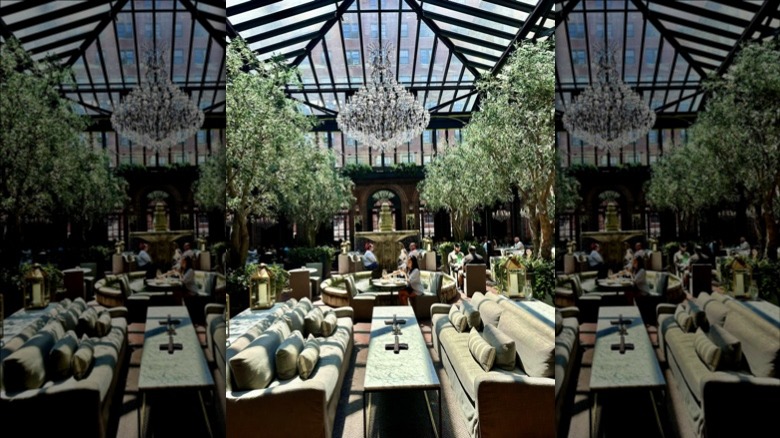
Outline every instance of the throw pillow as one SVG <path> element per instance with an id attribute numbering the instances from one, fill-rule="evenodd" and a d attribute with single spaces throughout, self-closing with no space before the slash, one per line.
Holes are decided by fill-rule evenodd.
<path id="1" fill-rule="evenodd" d="M 481 324 L 480 313 L 475 306 L 474 306 L 468 301 L 463 300 L 461 301 L 463 312 L 467 319 L 468 324 L 469 328 L 479 329 Z"/>
<path id="2" fill-rule="evenodd" d="M 304 342 L 303 336 L 300 331 L 296 330 L 286 339 L 280 344 L 275 353 L 276 365 L 276 371 L 278 379 L 283 380 L 291 379 L 295 377 L 297 373 L 297 358 L 303 348 Z"/>
<path id="3" fill-rule="evenodd" d="M 358 290 L 355 285 L 353 275 L 349 275 L 345 277 L 345 287 L 346 291 L 349 296 L 354 297 L 358 295 Z"/>
<path id="4" fill-rule="evenodd" d="M 86 302 L 83 298 L 79 297 L 73 301 L 69 307 L 70 308 L 74 308 L 78 310 L 79 314 L 85 310 L 86 310 L 88 306 Z"/>
<path id="5" fill-rule="evenodd" d="M 725 323 L 726 317 L 729 309 L 722 303 L 716 300 L 707 293 L 700 293 L 696 300 L 696 303 L 705 313 L 710 326 L 714 325 L 718 325 L 722 327 Z"/>
<path id="6" fill-rule="evenodd" d="M 503 311 L 503 309 L 499 304 L 494 301 L 484 298 L 476 305 L 479 311 L 480 318 L 486 325 L 490 324 L 497 326 Z M 472 305 L 474 302 L 472 299 Z"/>
<path id="7" fill-rule="evenodd" d="M 79 310 L 75 308 L 69 308 L 64 312 L 60 313 L 56 318 L 62 323 L 63 327 L 66 331 L 71 330 L 76 330 L 78 322 L 78 318 L 80 314 Z"/>
<path id="8" fill-rule="evenodd" d="M 318 363 L 320 354 L 320 348 L 319 341 L 314 336 L 309 335 L 303 349 L 299 355 L 297 361 L 297 367 L 299 376 L 304 380 L 308 379 L 312 374 Z"/>
<path id="9" fill-rule="evenodd" d="M 133 292 L 130 286 L 129 278 L 128 278 L 127 274 L 121 274 L 119 278 L 120 282 L 120 288 L 125 298 L 129 298 L 132 294 Z"/>
<path id="10" fill-rule="evenodd" d="M 469 350 L 474 358 L 480 365 L 484 371 L 490 371 L 494 363 L 496 355 L 496 350 L 489 343 L 484 340 L 476 328 L 472 328 L 470 332 L 468 342 Z"/>
<path id="11" fill-rule="evenodd" d="M 692 331 L 693 322 L 693 318 L 688 312 L 683 305 L 678 305 L 675 312 L 675 319 L 682 330 L 682 331 L 687 333 Z"/>
<path id="12" fill-rule="evenodd" d="M 55 342 L 59 341 L 65 334 L 65 330 L 61 322 L 57 318 L 52 318 L 41 328 L 40 332 L 49 332 L 54 336 Z"/>
<path id="13" fill-rule="evenodd" d="M 292 330 L 290 330 L 289 325 L 285 321 L 281 320 L 277 320 L 268 326 L 267 331 L 274 332 L 280 337 L 280 341 L 287 338 L 291 334 Z M 264 332 L 260 332 L 261 336 Z"/>
<path id="14" fill-rule="evenodd" d="M 74 354 L 72 360 L 72 369 L 73 375 L 76 380 L 81 380 L 88 376 L 89 372 L 94 360 L 94 341 L 91 339 L 84 336 L 78 348 Z"/>
<path id="15" fill-rule="evenodd" d="M 95 333 L 95 329 L 97 322 L 98 318 L 98 314 L 94 307 L 90 307 L 82 312 L 78 320 L 77 329 L 77 333 L 81 336 L 85 335 L 89 336 L 93 336 Z"/>
<path id="16" fill-rule="evenodd" d="M 698 356 L 705 364 L 711 372 L 717 370 L 721 355 L 721 349 L 710 340 L 701 328 L 698 328 L 694 336 L 694 347 Z"/>
<path id="17" fill-rule="evenodd" d="M 563 318 L 561 313 L 559 309 L 557 307 L 555 310 L 555 335 L 557 336 L 562 332 L 563 324 Z"/>
<path id="18" fill-rule="evenodd" d="M 321 326 L 321 335 L 325 337 L 329 337 L 336 331 L 338 324 L 338 318 L 333 310 L 330 310 L 325 313 Z"/>
<path id="19" fill-rule="evenodd" d="M 230 370 L 236 385 L 235 389 L 242 390 L 262 389 L 267 387 L 274 377 L 276 372 L 275 363 L 275 354 L 283 339 L 277 331 L 269 329 L 229 360 Z"/>
<path id="20" fill-rule="evenodd" d="M 322 330 L 322 324 L 324 317 L 322 310 L 318 306 L 306 313 L 304 320 L 305 333 L 308 335 L 321 336 Z"/>
<path id="21" fill-rule="evenodd" d="M 692 318 L 692 323 L 693 327 L 692 330 L 696 330 L 698 328 L 702 328 L 706 334 L 709 330 L 709 321 L 707 320 L 706 313 L 699 306 L 695 301 L 688 301 L 688 311 Z"/>
<path id="22" fill-rule="evenodd" d="M 466 317 L 463 313 L 458 306 L 453 304 L 450 308 L 449 315 L 449 320 L 458 332 L 465 332 L 467 327 L 467 321 Z"/>
<path id="23" fill-rule="evenodd" d="M 313 303 L 311 301 L 308 297 L 304 297 L 298 302 L 297 306 L 301 306 L 305 309 L 307 313 L 313 309 L 314 307 Z"/>
<path id="24" fill-rule="evenodd" d="M 721 355 L 717 370 L 740 370 L 742 361 L 742 349 L 740 341 L 734 335 L 727 331 L 723 327 L 716 325 L 711 325 L 708 333 L 708 337 L 721 351 Z"/>
<path id="25" fill-rule="evenodd" d="M 95 329 L 95 334 L 99 337 L 103 337 L 107 335 L 111 331 L 112 323 L 111 316 L 108 311 L 105 310 L 100 313 L 96 322 Z"/>
<path id="26" fill-rule="evenodd" d="M 305 315 L 303 307 L 297 307 L 292 310 L 285 313 L 282 318 L 287 324 L 291 332 L 297 330 L 303 332 L 304 330 L 304 321 Z"/>
<path id="27" fill-rule="evenodd" d="M 69 378 L 72 374 L 71 362 L 74 354 L 78 348 L 78 339 L 76 333 L 70 330 L 58 341 L 54 345 L 49 355 L 48 368 L 48 379 L 57 381 Z"/>
<path id="28" fill-rule="evenodd" d="M 57 341 L 52 333 L 47 331 L 38 333 L 25 342 L 19 349 L 4 359 L 2 363 L 3 371 L 3 385 L 5 390 L 11 392 L 40 388 L 46 382 L 46 361 L 52 348 Z"/>
<path id="29" fill-rule="evenodd" d="M 511 371 L 515 369 L 516 359 L 516 351 L 515 342 L 509 336 L 502 332 L 496 327 L 486 323 L 482 335 L 483 339 L 495 350 L 495 365 L 500 368 L 506 370 Z"/>

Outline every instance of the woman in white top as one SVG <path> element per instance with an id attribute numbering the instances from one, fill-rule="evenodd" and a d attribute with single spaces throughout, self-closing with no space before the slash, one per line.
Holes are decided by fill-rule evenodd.
<path id="1" fill-rule="evenodd" d="M 197 284 L 195 280 L 195 273 L 192 267 L 192 261 L 190 257 L 183 257 L 180 262 L 180 271 L 178 275 L 182 283 L 182 287 L 175 294 L 177 303 L 181 304 L 186 297 L 194 296 L 198 294 Z"/>
<path id="2" fill-rule="evenodd" d="M 627 294 L 629 304 L 633 304 L 635 297 L 646 296 L 650 294 L 649 286 L 647 282 L 644 259 L 641 255 L 634 258 L 632 268 L 632 278 L 634 285 L 634 289 Z"/>
<path id="3" fill-rule="evenodd" d="M 409 256 L 407 259 L 407 265 L 405 275 L 410 286 L 399 291 L 399 297 L 402 305 L 407 305 L 410 297 L 418 296 L 423 294 L 423 289 L 418 262 L 416 256 Z"/>

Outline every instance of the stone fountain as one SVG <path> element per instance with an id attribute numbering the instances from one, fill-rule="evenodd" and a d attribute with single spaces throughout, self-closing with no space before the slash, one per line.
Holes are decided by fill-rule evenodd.
<path id="1" fill-rule="evenodd" d="M 380 207 L 379 224 L 379 231 L 363 232 L 356 233 L 356 237 L 362 237 L 371 241 L 375 244 L 374 252 L 381 268 L 388 270 L 393 270 L 397 269 L 397 258 L 403 245 L 401 242 L 405 238 L 419 235 L 418 230 L 401 230 L 393 231 L 393 219 L 391 213 L 389 202 L 383 202 Z"/>
<path id="2" fill-rule="evenodd" d="M 182 237 L 193 236 L 193 230 L 178 230 L 172 231 L 167 229 L 167 220 L 163 204 L 158 201 L 155 206 L 153 221 L 153 229 L 145 232 L 131 232 L 130 236 L 144 241 L 149 243 L 149 253 L 154 263 L 164 266 L 172 262 L 175 249 L 174 242 Z"/>
<path id="3" fill-rule="evenodd" d="M 591 232 L 582 232 L 581 235 L 583 239 L 589 238 L 598 241 L 601 247 L 601 253 L 607 265 L 612 268 L 622 267 L 623 263 L 624 249 L 624 243 L 635 237 L 645 237 L 645 230 L 620 230 L 619 219 L 617 212 L 616 203 L 613 201 L 608 201 L 606 208 L 605 231 Z"/>

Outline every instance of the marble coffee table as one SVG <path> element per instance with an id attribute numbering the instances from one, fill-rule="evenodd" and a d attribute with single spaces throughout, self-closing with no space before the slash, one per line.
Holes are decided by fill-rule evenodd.
<path id="1" fill-rule="evenodd" d="M 368 435 L 368 420 L 367 406 L 370 406 L 370 394 L 377 392 L 419 390 L 436 390 L 438 395 L 439 422 L 437 430 L 434 424 L 433 417 L 427 395 L 425 393 L 426 402 L 434 432 L 442 430 L 441 401 L 441 385 L 435 368 L 412 308 L 408 306 L 378 306 L 373 308 L 370 342 L 365 374 L 363 401 L 364 436 Z M 400 320 L 405 320 L 404 324 L 399 324 L 402 333 L 398 337 L 399 343 L 406 344 L 406 349 L 401 349 L 397 352 L 386 349 L 386 345 L 396 343 L 392 325 L 387 325 L 384 321 L 392 321 L 394 315 Z"/>
<path id="2" fill-rule="evenodd" d="M 638 308 L 634 306 L 603 306 L 599 309 L 596 341 L 590 380 L 591 409 L 589 413 L 590 433 L 593 434 L 594 408 L 596 417 L 595 422 L 598 435 L 599 397 L 608 398 L 618 393 L 633 392 L 649 392 L 654 409 L 656 408 L 653 392 L 664 390 L 666 383 L 655 353 Z M 625 328 L 623 342 L 625 349 L 621 350 L 621 326 Z M 656 410 L 655 415 L 658 422 L 659 432 L 664 433 Z M 623 324 L 615 324 L 622 317 Z"/>
<path id="3" fill-rule="evenodd" d="M 144 347 L 142 355 L 138 388 L 142 401 L 138 421 L 139 436 L 145 434 L 145 421 L 147 406 L 147 396 L 170 391 L 194 391 L 198 393 L 202 410 L 209 435 L 213 436 L 204 402 L 203 393 L 213 390 L 214 382 L 195 329 L 185 306 L 148 307 L 145 329 Z M 171 326 L 176 333 L 169 337 L 168 316 L 175 322 Z"/>

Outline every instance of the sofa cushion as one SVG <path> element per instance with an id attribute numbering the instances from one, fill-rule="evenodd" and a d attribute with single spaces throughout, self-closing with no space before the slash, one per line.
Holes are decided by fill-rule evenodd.
<path id="1" fill-rule="evenodd" d="M 85 336 L 79 344 L 78 348 L 74 354 L 72 360 L 72 369 L 73 375 L 76 380 L 82 380 L 88 376 L 94 360 L 94 356 L 95 344 L 94 340 Z"/>
<path id="2" fill-rule="evenodd" d="M 111 325 L 112 319 L 110 313 L 106 310 L 99 312 L 98 318 L 96 322 L 95 329 L 95 335 L 99 337 L 104 337 L 110 332 L 112 324 Z"/>
<path id="3" fill-rule="evenodd" d="M 304 297 L 294 305 L 297 307 L 299 306 L 304 308 L 306 312 L 307 313 L 313 309 L 315 307 L 311 301 L 308 297 Z"/>
<path id="4" fill-rule="evenodd" d="M 724 328 L 716 325 L 711 327 L 708 333 L 708 338 L 720 351 L 720 359 L 716 370 L 740 370 L 742 363 L 742 350 L 740 341 Z"/>
<path id="5" fill-rule="evenodd" d="M 336 329 L 338 325 L 338 318 L 333 310 L 328 310 L 330 311 L 325 312 L 321 325 L 321 334 L 326 337 L 331 336 Z"/>
<path id="6" fill-rule="evenodd" d="M 500 303 L 505 309 L 499 322 L 498 329 L 506 334 L 515 341 L 515 345 L 520 365 L 525 372 L 532 377 L 545 377 L 554 378 L 555 358 L 554 311 L 550 312 L 550 321 L 543 320 L 532 312 L 520 309 L 517 304 L 507 300 Z"/>
<path id="7" fill-rule="evenodd" d="M 724 304 L 712 298 L 707 292 L 703 293 L 700 293 L 696 300 L 696 304 L 703 309 L 705 313 L 710 326 L 715 325 L 723 326 L 727 317 L 728 309 Z"/>
<path id="8" fill-rule="evenodd" d="M 559 309 L 556 308 L 555 315 L 555 335 L 557 336 L 562 332 L 563 328 L 563 318 L 561 313 Z"/>
<path id="9" fill-rule="evenodd" d="M 680 330 L 668 330 L 666 334 L 667 344 L 670 353 L 680 369 L 682 375 L 680 380 L 687 386 L 688 390 L 699 403 L 702 399 L 702 381 L 703 377 L 709 375 L 710 371 L 697 354 L 694 343 L 695 337 L 695 333 L 685 333 Z"/>
<path id="10" fill-rule="evenodd" d="M 286 322 L 291 332 L 297 330 L 303 333 L 305 329 L 305 323 L 306 311 L 304 307 L 297 307 L 292 310 L 286 312 L 282 315 L 282 319 Z"/>
<path id="11" fill-rule="evenodd" d="M 498 325 L 503 309 L 499 304 L 494 301 L 487 299 L 483 299 L 477 306 L 479 311 L 480 317 L 485 325 L 492 324 L 490 325 L 496 326 Z"/>
<path id="12" fill-rule="evenodd" d="M 486 324 L 482 333 L 483 339 L 495 349 L 495 366 L 510 371 L 514 370 L 516 365 L 516 350 L 514 341 L 508 336 L 493 325 Z"/>
<path id="13" fill-rule="evenodd" d="M 305 333 L 307 336 L 311 334 L 315 336 L 320 336 L 322 333 L 322 324 L 324 317 L 324 315 L 319 305 L 311 310 L 305 315 L 304 322 Z"/>
<path id="14" fill-rule="evenodd" d="M 578 298 L 583 295 L 583 291 L 581 281 L 579 275 L 574 275 L 570 277 L 570 278 L 572 290 L 576 296 Z"/>
<path id="15" fill-rule="evenodd" d="M 119 275 L 119 279 L 120 289 L 124 296 L 127 298 L 131 296 L 133 292 L 130 286 L 130 284 L 129 279 L 126 273 Z"/>
<path id="16" fill-rule="evenodd" d="M 73 308 L 77 309 L 80 313 L 87 309 L 88 306 L 86 302 L 82 297 L 77 297 L 69 306 L 69 308 Z"/>
<path id="17" fill-rule="evenodd" d="M 66 331 L 71 330 L 76 330 L 80 313 L 79 309 L 75 308 L 69 308 L 62 312 L 57 315 L 57 318 L 61 323 Z"/>
<path id="18" fill-rule="evenodd" d="M 310 334 L 304 345 L 302 350 L 297 358 L 297 370 L 302 380 L 308 379 L 312 374 L 318 363 L 320 355 L 320 342 L 313 336 Z"/>
<path id="19" fill-rule="evenodd" d="M 751 373 L 757 377 L 780 377 L 779 369 L 780 365 L 780 337 L 775 333 L 758 329 L 751 320 L 736 312 L 732 312 L 726 319 L 725 330 L 740 341 L 742 354 L 748 365 Z"/>
<path id="20" fill-rule="evenodd" d="M 711 371 L 717 370 L 721 355 L 721 349 L 710 340 L 700 327 L 695 333 L 694 338 L 694 347 L 698 356 Z"/>
<path id="21" fill-rule="evenodd" d="M 449 320 L 452 324 L 455 329 L 459 332 L 465 332 L 468 324 L 466 317 L 457 305 L 451 305 L 449 313 Z"/>
<path id="22" fill-rule="evenodd" d="M 47 379 L 57 381 L 69 378 L 72 374 L 71 362 L 74 354 L 78 348 L 78 339 L 76 334 L 73 330 L 69 330 L 60 340 L 55 343 L 50 352 L 48 362 L 48 372 Z"/>
<path id="23" fill-rule="evenodd" d="M 61 322 L 55 318 L 51 318 L 42 327 L 39 332 L 49 332 L 54 336 L 55 342 L 59 341 L 63 337 L 64 337 L 66 332 Z"/>
<path id="24" fill-rule="evenodd" d="M 80 337 L 86 334 L 88 336 L 95 336 L 95 328 L 97 323 L 98 317 L 98 313 L 94 307 L 90 307 L 82 312 L 78 320 L 77 329 L 77 333 Z"/>
<path id="25" fill-rule="evenodd" d="M 304 345 L 304 341 L 302 333 L 296 330 L 288 338 L 283 341 L 277 349 L 275 355 L 276 374 L 279 379 L 284 380 L 290 379 L 296 376 L 297 372 L 297 362 L 298 356 L 302 350 Z"/>
<path id="26" fill-rule="evenodd" d="M 355 285 L 354 278 L 352 275 L 348 275 L 347 277 L 346 275 L 344 282 L 347 293 L 349 296 L 354 297 L 358 295 L 358 290 L 356 286 Z"/>
<path id="27" fill-rule="evenodd" d="M 688 313 L 692 316 L 693 332 L 698 328 L 702 328 L 705 333 L 709 331 L 709 322 L 704 311 L 695 301 L 690 300 L 686 302 L 688 307 Z"/>
<path id="28" fill-rule="evenodd" d="M 253 341 L 245 348 L 232 357 L 229 361 L 231 374 L 238 390 L 264 389 L 272 381 L 276 373 L 275 360 L 276 352 L 284 337 L 280 336 L 279 331 L 269 329 Z"/>
<path id="29" fill-rule="evenodd" d="M 429 288 L 430 293 L 434 294 L 438 296 L 439 296 L 442 284 L 443 278 L 443 277 L 442 273 L 438 272 L 437 271 L 434 275 Z"/>
<path id="30" fill-rule="evenodd" d="M 474 328 L 479 329 L 481 323 L 480 314 L 476 307 L 468 301 L 462 300 L 461 302 L 462 310 L 466 317 L 469 329 Z"/>
<path id="31" fill-rule="evenodd" d="M 476 388 L 475 384 L 477 377 L 482 376 L 486 373 L 480 364 L 474 359 L 469 348 L 470 333 L 459 333 L 454 330 L 443 330 L 440 334 L 440 341 L 442 348 L 446 353 L 452 365 L 458 380 L 472 402 L 476 401 Z"/>
<path id="32" fill-rule="evenodd" d="M 468 344 L 470 353 L 479 364 L 485 371 L 490 371 L 495 361 L 496 351 L 488 342 L 484 340 L 476 328 L 472 328 L 469 334 Z"/>
<path id="33" fill-rule="evenodd" d="M 17 350 L 4 359 L 2 363 L 3 371 L 3 385 L 6 390 L 12 392 L 39 388 L 46 382 L 46 361 L 52 348 L 57 341 L 53 333 L 40 331 L 29 339 Z"/>
<path id="34" fill-rule="evenodd" d="M 682 330 L 687 333 L 692 332 L 693 324 L 693 317 L 687 310 L 683 305 L 678 305 L 675 312 L 675 319 Z"/>

